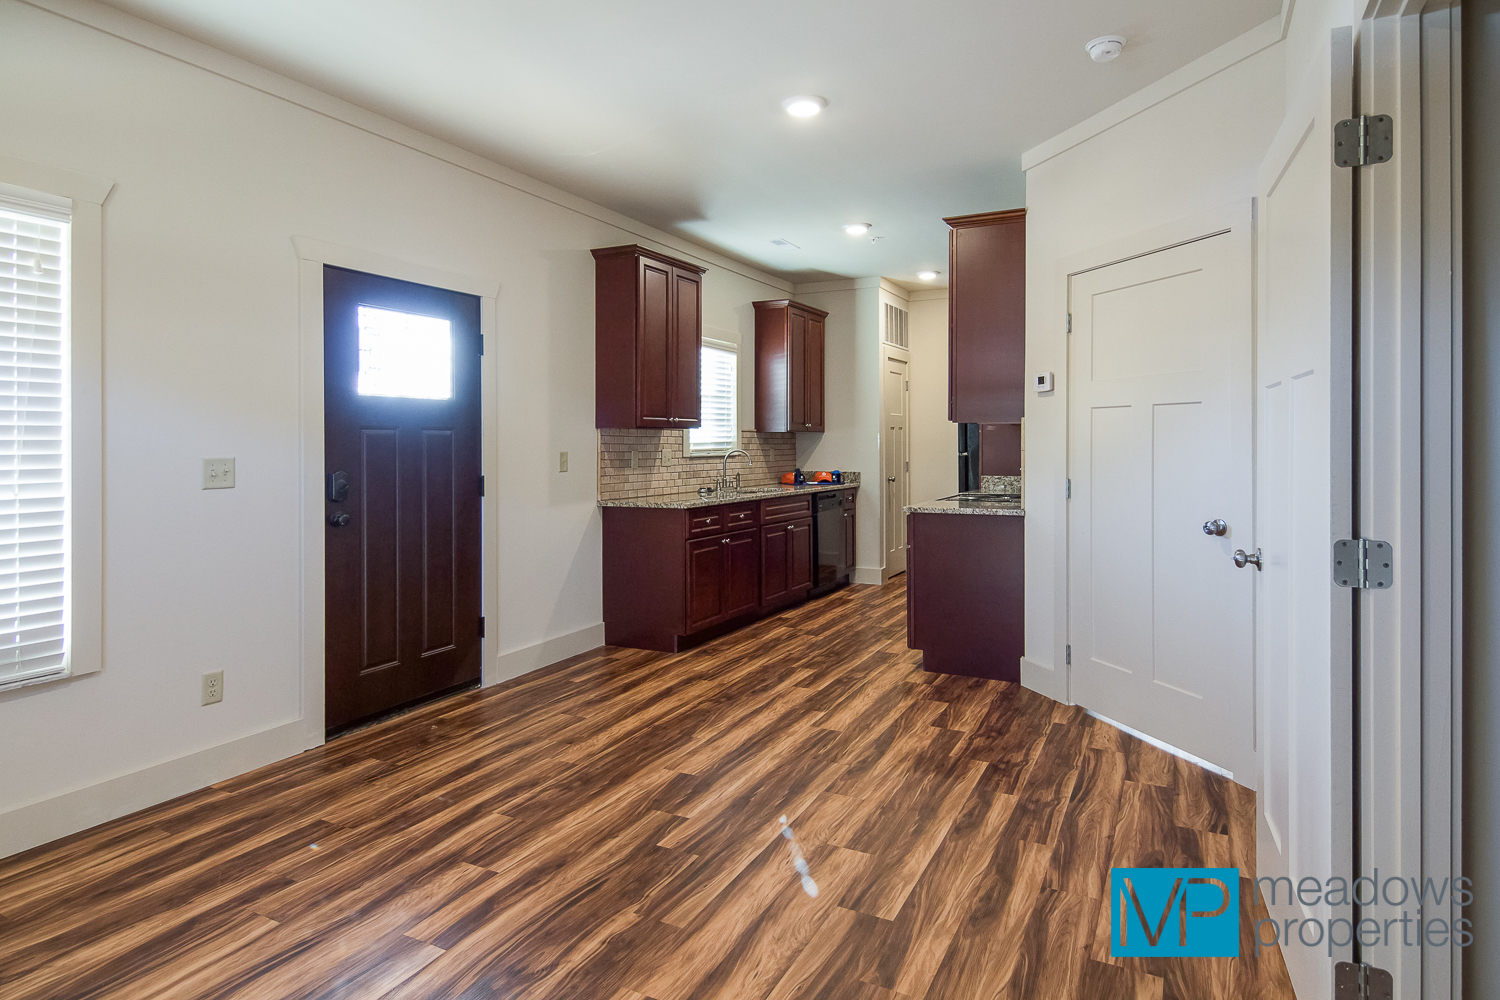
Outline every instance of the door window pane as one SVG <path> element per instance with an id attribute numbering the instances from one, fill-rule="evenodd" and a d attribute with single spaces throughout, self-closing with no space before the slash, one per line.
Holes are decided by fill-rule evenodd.
<path id="1" fill-rule="evenodd" d="M 358 309 L 359 351 L 358 391 L 360 395 L 429 399 L 450 399 L 453 393 L 453 340 L 450 320 L 360 305 Z"/>

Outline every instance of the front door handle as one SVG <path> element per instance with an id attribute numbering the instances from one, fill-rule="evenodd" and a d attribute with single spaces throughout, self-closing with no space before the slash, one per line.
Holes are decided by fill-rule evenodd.
<path id="1" fill-rule="evenodd" d="M 339 471 L 330 473 L 327 477 L 327 501 L 333 503 L 343 503 L 347 497 L 349 485 L 348 472 Z"/>
<path id="2" fill-rule="evenodd" d="M 349 525 L 351 519 L 349 514 L 341 512 L 336 512 L 328 516 L 328 522 L 331 527 L 345 527 Z"/>
<path id="3" fill-rule="evenodd" d="M 1244 569 L 1248 564 L 1253 564 L 1259 572 L 1263 569 L 1262 562 L 1262 552 L 1258 547 L 1253 555 L 1248 554 L 1242 549 L 1236 550 L 1233 556 L 1234 562 L 1237 568 Z"/>

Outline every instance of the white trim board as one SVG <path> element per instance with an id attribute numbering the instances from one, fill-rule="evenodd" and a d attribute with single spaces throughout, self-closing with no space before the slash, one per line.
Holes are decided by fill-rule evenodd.
<path id="1" fill-rule="evenodd" d="M 169 800 L 294 755 L 304 750 L 302 722 L 293 721 L 133 772 L 0 813 L 0 859 Z"/>
<path id="2" fill-rule="evenodd" d="M 1027 171 L 1134 117 L 1283 40 L 1285 28 L 1283 17 L 1290 18 L 1290 3 L 1282 14 L 1272 18 L 1227 43 L 1026 152 L 1022 157 L 1022 170 Z"/>
<path id="3" fill-rule="evenodd" d="M 625 232 L 672 255 L 689 258 L 791 292 L 793 283 L 739 262 L 682 237 L 661 231 L 547 184 L 474 153 L 181 34 L 93 0 L 20 0 L 20 2 L 200 69 L 439 160 Z"/>
<path id="4" fill-rule="evenodd" d="M 495 659 L 491 669 L 486 669 L 482 684 L 486 687 L 523 675 L 576 655 L 589 652 L 605 645 L 605 627 L 602 622 L 525 647 L 499 654 Z"/>

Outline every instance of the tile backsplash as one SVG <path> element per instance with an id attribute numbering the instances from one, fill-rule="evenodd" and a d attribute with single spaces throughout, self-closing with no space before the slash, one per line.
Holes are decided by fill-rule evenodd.
<path id="1" fill-rule="evenodd" d="M 626 499 L 654 494 L 688 491 L 713 484 L 722 467 L 722 456 L 685 456 L 683 439 L 687 431 L 647 429 L 599 429 L 598 496 L 600 500 Z M 742 487 L 778 484 L 782 475 L 796 469 L 796 434 L 741 431 L 741 448 L 749 453 L 754 464 L 748 467 L 743 456 L 735 456 L 729 463 L 730 474 L 740 473 Z"/>

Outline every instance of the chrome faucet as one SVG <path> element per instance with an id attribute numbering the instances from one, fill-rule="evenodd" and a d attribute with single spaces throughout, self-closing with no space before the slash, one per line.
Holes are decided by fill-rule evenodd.
<path id="1" fill-rule="evenodd" d="M 749 465 L 753 466 L 753 461 L 748 453 L 741 449 L 734 449 L 724 454 L 720 477 L 717 484 L 717 488 L 721 492 L 737 491 L 739 487 L 739 474 L 737 473 L 731 486 L 727 470 L 727 465 L 730 458 L 737 454 L 745 456 Z"/>

